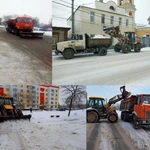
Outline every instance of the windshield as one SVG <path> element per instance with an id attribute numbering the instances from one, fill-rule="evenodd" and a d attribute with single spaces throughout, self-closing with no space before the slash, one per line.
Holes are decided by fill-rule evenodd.
<path id="1" fill-rule="evenodd" d="M 20 22 L 32 23 L 32 19 L 30 18 L 19 18 L 17 19 L 19 23 Z"/>
<path id="2" fill-rule="evenodd" d="M 143 96 L 143 103 L 146 104 L 150 104 L 150 96 Z"/>
<path id="3" fill-rule="evenodd" d="M 11 105 L 12 107 L 13 103 L 13 98 L 6 98 L 0 97 L 0 105 Z"/>
<path id="4" fill-rule="evenodd" d="M 95 98 L 91 98 L 89 99 L 89 103 L 88 107 L 90 107 L 94 106 L 95 108 L 95 106 L 99 107 L 103 107 L 105 104 L 105 100 L 103 99 Z"/>

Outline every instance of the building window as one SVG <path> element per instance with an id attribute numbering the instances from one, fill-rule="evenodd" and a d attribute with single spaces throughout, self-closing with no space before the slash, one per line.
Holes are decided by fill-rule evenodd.
<path id="1" fill-rule="evenodd" d="M 104 24 L 105 22 L 105 16 L 106 15 L 102 14 L 101 19 L 101 23 Z"/>
<path id="2" fill-rule="evenodd" d="M 93 23 L 95 22 L 95 12 L 90 12 L 90 22 Z"/>
<path id="3" fill-rule="evenodd" d="M 111 16 L 110 19 L 110 24 L 114 24 L 114 16 Z"/>
<path id="4" fill-rule="evenodd" d="M 50 99 L 53 100 L 53 98 Z"/>
<path id="5" fill-rule="evenodd" d="M 112 6 L 111 5 L 109 9 L 115 11 L 115 8 Z"/>
<path id="6" fill-rule="evenodd" d="M 50 103 L 53 104 L 53 102 Z"/>
<path id="7" fill-rule="evenodd" d="M 126 26 L 128 26 L 129 22 L 127 18 L 126 21 Z"/>
<path id="8" fill-rule="evenodd" d="M 122 18 L 119 18 L 119 26 L 123 25 L 122 24 Z"/>

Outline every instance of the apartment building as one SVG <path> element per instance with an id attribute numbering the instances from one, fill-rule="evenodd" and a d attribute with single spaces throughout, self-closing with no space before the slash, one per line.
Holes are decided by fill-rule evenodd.
<path id="1" fill-rule="evenodd" d="M 99 34 L 105 35 L 105 33 L 103 31 L 103 26 L 111 27 L 114 26 L 118 26 L 119 24 L 121 31 L 121 33 L 124 33 L 126 31 L 134 31 L 135 33 L 135 13 L 136 9 L 134 4 L 134 0 L 118 0 L 117 3 L 117 4 L 113 1 L 109 1 L 106 3 L 103 2 L 103 0 L 96 0 L 95 3 L 95 8 L 92 8 L 84 6 L 79 6 L 74 13 L 74 23 L 75 29 L 74 27 L 75 33 L 76 34 L 82 34 L 86 33 L 92 36 Z M 70 16 L 70 17 L 68 20 L 68 25 L 70 25 L 71 27 L 72 21 L 72 16 Z M 71 37 L 72 31 L 71 29 L 68 36 Z"/>
<path id="2" fill-rule="evenodd" d="M 22 108 L 27 109 L 31 108 L 32 107 L 34 109 L 38 109 L 43 106 L 43 108 L 48 110 L 57 109 L 59 104 L 59 86 L 45 85 L 5 85 L 0 87 L 0 95 L 3 95 L 4 93 L 7 95 L 13 96 L 14 98 L 14 102 Z"/>

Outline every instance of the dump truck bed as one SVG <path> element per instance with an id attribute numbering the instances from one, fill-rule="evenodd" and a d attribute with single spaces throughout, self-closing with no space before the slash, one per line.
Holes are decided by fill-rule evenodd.
<path id="1" fill-rule="evenodd" d="M 89 38 L 88 41 L 87 45 L 88 43 L 88 47 L 96 47 L 104 45 L 109 46 L 113 43 L 112 42 L 111 38 Z"/>

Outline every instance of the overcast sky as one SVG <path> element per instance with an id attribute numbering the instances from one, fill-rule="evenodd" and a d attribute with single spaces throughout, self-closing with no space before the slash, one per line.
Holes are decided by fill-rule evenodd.
<path id="1" fill-rule="evenodd" d="M 114 96 L 118 94 L 121 94 L 120 90 L 120 86 L 121 86 L 123 85 L 118 86 L 120 85 L 114 86 L 112 85 L 108 86 L 92 85 L 88 86 L 87 87 L 87 91 L 88 97 L 93 96 L 100 96 L 108 100 Z M 132 93 L 132 95 L 143 94 L 150 94 L 150 87 L 146 86 L 132 86 L 126 85 L 126 90 Z"/>
<path id="2" fill-rule="evenodd" d="M 52 0 L 55 2 L 52 2 L 53 12 L 53 16 L 56 18 L 53 18 L 54 22 L 54 23 L 58 24 L 62 23 L 60 24 L 66 24 L 66 23 L 65 19 L 62 18 L 68 18 L 70 16 L 71 12 L 71 8 L 58 4 L 56 4 L 56 2 L 66 5 L 71 5 L 72 0 Z M 135 20 L 135 22 L 141 24 L 148 24 L 147 20 L 150 16 L 150 10 L 149 8 L 150 4 L 150 0 L 134 0 L 137 11 L 136 9 Z M 74 0 L 75 8 L 77 8 L 77 6 L 82 5 L 84 4 L 85 6 L 94 7 L 94 4 L 95 0 Z M 110 0 L 104 0 L 104 2 L 108 2 Z M 117 0 L 113 0 L 111 1 L 117 2 Z"/>
<path id="3" fill-rule="evenodd" d="M 0 17 L 3 17 L 3 15 L 11 15 L 15 14 L 19 15 L 23 15 L 25 14 L 34 17 L 38 17 L 41 23 L 48 23 L 50 20 L 52 16 L 52 0 L 0 0 Z"/>

